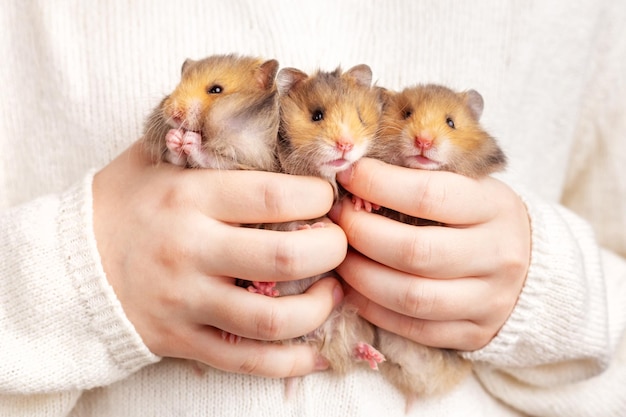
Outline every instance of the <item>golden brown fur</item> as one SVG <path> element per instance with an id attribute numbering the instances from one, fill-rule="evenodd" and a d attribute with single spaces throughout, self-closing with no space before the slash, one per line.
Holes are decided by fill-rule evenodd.
<path id="1" fill-rule="evenodd" d="M 456 92 L 444 86 L 432 84 L 409 87 L 399 92 L 384 90 L 381 93 L 385 103 L 380 125 L 380 131 L 368 156 L 399 166 L 422 169 L 440 170 L 453 172 L 473 178 L 477 178 L 503 169 L 506 164 L 506 157 L 493 137 L 484 130 L 479 121 L 482 114 L 484 103 L 481 95 L 474 90 Z M 439 223 L 410 216 L 381 207 L 379 213 L 399 221 L 415 225 L 435 225 Z M 431 141 L 429 149 L 424 151 L 434 162 L 429 164 L 422 164 L 416 160 L 416 137 L 426 137 Z M 448 121 L 452 121 L 453 127 L 449 126 Z"/>
<path id="2" fill-rule="evenodd" d="M 479 121 L 483 108 L 483 99 L 475 90 L 459 93 L 440 85 L 419 85 L 396 92 L 385 90 L 381 92 L 385 102 L 378 137 L 369 155 L 395 165 L 420 169 L 445 170 L 471 177 L 477 178 L 502 169 L 506 163 L 505 155 L 491 136 L 480 126 Z M 380 367 L 381 372 L 407 396 L 409 408 L 412 400 L 421 396 L 437 395 L 450 390 L 462 380 L 471 370 L 471 364 L 453 351 L 428 347 L 381 329 L 377 329 L 379 350 L 388 358 Z M 378 213 L 399 221 L 415 225 L 443 225 L 431 221 L 410 216 L 382 207 Z"/>
<path id="3" fill-rule="evenodd" d="M 155 160 L 166 160 L 179 165 L 204 168 L 277 170 L 276 147 L 276 137 L 279 119 L 277 90 L 274 81 L 278 66 L 278 61 L 238 55 L 215 55 L 196 61 L 187 59 L 182 66 L 180 82 L 172 93 L 165 97 L 148 118 L 145 127 L 145 142 Z M 187 158 L 183 155 L 173 155 L 166 145 L 165 135 L 172 129 L 178 129 L 184 132 L 194 132 L 202 136 L 202 150 L 199 158 Z"/>
<path id="4" fill-rule="evenodd" d="M 290 68 L 282 69 L 276 79 L 280 93 L 280 105 L 281 119 L 278 151 L 283 171 L 291 174 L 319 176 L 328 180 L 337 189 L 335 177 L 337 172 L 346 168 L 365 154 L 375 137 L 381 112 L 381 102 L 377 91 L 371 87 L 371 70 L 365 65 L 358 65 L 343 73 L 339 67 L 333 72 L 319 71 L 310 76 L 296 69 Z M 352 148 L 345 156 L 347 162 L 343 167 L 330 165 L 329 162 L 342 157 L 337 149 L 343 144 Z M 321 120 L 312 120 L 316 113 L 322 113 Z"/>
<path id="5" fill-rule="evenodd" d="M 377 91 L 371 87 L 371 71 L 367 65 L 358 65 L 344 72 L 339 68 L 332 72 L 319 71 L 310 76 L 299 70 L 292 68 L 281 69 L 277 77 L 277 84 L 279 89 L 281 118 L 278 151 L 283 171 L 290 174 L 318 176 L 327 179 L 337 191 L 336 172 L 347 168 L 366 153 L 376 133 L 381 110 L 381 103 Z M 334 372 L 343 373 L 368 362 L 359 362 L 355 355 L 355 349 L 359 343 L 374 345 L 375 333 L 373 327 L 359 316 L 355 307 L 347 304 L 342 304 L 336 308 L 324 324 L 314 332 L 303 339 L 307 342 L 317 346 L 323 356 L 328 359 Z M 333 273 L 323 274 L 298 281 L 277 283 L 276 288 L 281 295 L 300 294 L 322 277 Z M 292 229 L 301 227 L 301 223 L 292 223 L 285 226 Z M 308 222 L 316 223 L 318 219 Z"/>
<path id="6" fill-rule="evenodd" d="M 484 176 L 503 168 L 506 162 L 505 156 L 494 139 L 481 126 L 479 121 L 483 108 L 483 100 L 479 93 L 473 90 L 458 93 L 444 86 L 430 84 L 410 87 L 400 92 L 384 91 L 385 104 L 380 126 L 380 134 L 370 155 L 395 165 L 414 167 L 409 157 L 413 152 L 415 138 L 421 134 L 428 135 L 432 140 L 432 148 L 438 148 L 437 155 L 441 164 L 436 169 L 454 172 L 471 177 Z M 449 118 L 453 122 L 454 128 L 446 122 Z"/>

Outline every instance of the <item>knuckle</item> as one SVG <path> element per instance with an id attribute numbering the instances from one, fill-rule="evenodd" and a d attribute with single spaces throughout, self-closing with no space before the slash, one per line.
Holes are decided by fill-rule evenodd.
<path id="1" fill-rule="evenodd" d="M 165 291 L 158 295 L 157 298 L 159 305 L 168 310 L 169 311 L 185 311 L 190 309 L 190 303 L 188 299 L 182 292 L 174 290 L 175 291 Z"/>
<path id="2" fill-rule="evenodd" d="M 465 350 L 471 351 L 480 349 L 487 345 L 491 340 L 495 334 L 486 327 L 478 325 L 473 325 L 467 332 L 463 340 L 465 341 L 463 346 L 461 348 Z"/>
<path id="3" fill-rule="evenodd" d="M 276 246 L 274 258 L 274 270 L 277 277 L 286 277 L 291 278 L 295 277 L 297 270 L 297 266 L 301 264 L 295 243 L 289 239 L 280 239 L 276 241 Z"/>
<path id="4" fill-rule="evenodd" d="M 415 319 L 407 320 L 405 329 L 403 329 L 403 333 L 405 334 L 407 338 L 414 341 L 419 342 L 423 341 L 425 334 L 425 329 L 426 329 L 424 320 Z"/>
<path id="5" fill-rule="evenodd" d="M 252 355 L 248 355 L 238 368 L 239 372 L 245 374 L 251 374 L 255 375 L 260 374 L 263 367 L 264 357 L 262 353 Z"/>
<path id="6" fill-rule="evenodd" d="M 263 203 L 265 212 L 270 216 L 274 218 L 280 218 L 283 213 L 283 208 L 287 199 L 285 192 L 285 188 L 276 186 L 274 183 L 269 183 L 264 186 L 263 192 Z"/>
<path id="7" fill-rule="evenodd" d="M 175 242 L 177 243 L 171 242 L 159 242 L 157 248 L 157 256 L 165 262 L 180 263 L 189 260 L 192 256 L 192 251 L 190 247 L 182 242 Z"/>
<path id="8" fill-rule="evenodd" d="M 186 183 L 184 187 L 170 179 L 170 182 L 164 183 L 160 194 L 156 199 L 156 204 L 151 207 L 153 215 L 146 218 L 153 218 L 154 213 L 165 212 L 169 212 L 170 215 L 178 217 L 182 222 L 185 218 L 180 219 L 180 213 L 188 213 L 195 210 L 203 205 L 202 201 L 207 197 L 198 188 Z"/>
<path id="9" fill-rule="evenodd" d="M 525 277 L 526 275 L 529 261 L 529 257 L 524 257 L 519 254 L 525 253 L 524 251 L 514 250 L 504 257 L 504 267 L 507 272 L 507 276 L 513 277 L 519 280 Z"/>
<path id="10" fill-rule="evenodd" d="M 508 246 L 501 249 L 498 255 L 499 262 L 498 271 L 500 271 L 498 275 L 502 285 L 509 289 L 514 287 L 521 290 L 522 286 L 527 274 L 530 261 L 530 249 L 522 247 L 514 242 Z M 498 299 L 492 300 L 494 303 L 503 302 L 507 300 Z M 517 293 L 514 295 L 517 297 Z"/>
<path id="11" fill-rule="evenodd" d="M 259 316 L 256 321 L 257 337 L 264 340 L 270 340 L 274 341 L 280 339 L 281 331 L 284 326 L 284 319 L 282 315 L 278 313 L 277 308 L 272 308 L 267 312 Z"/>
<path id="12" fill-rule="evenodd" d="M 184 242 L 175 241 L 166 242 L 162 241 L 155 244 L 155 248 L 154 246 L 156 263 L 165 271 L 170 271 L 170 275 L 173 279 L 179 275 L 175 273 L 171 273 L 173 271 L 180 270 L 181 265 L 188 265 L 193 262 L 194 254 L 194 250 Z"/>
<path id="13" fill-rule="evenodd" d="M 433 309 L 435 304 L 435 298 L 433 295 L 426 292 L 423 284 L 418 279 L 411 279 L 407 289 L 400 301 L 405 313 L 411 317 L 420 318 L 428 316 Z"/>
<path id="14" fill-rule="evenodd" d="M 189 205 L 189 195 L 185 192 L 181 192 L 181 187 L 176 187 L 173 183 L 168 186 L 164 186 L 160 198 L 160 206 L 169 209 L 175 209 L 181 207 L 185 207 Z"/>
<path id="15" fill-rule="evenodd" d="M 444 207 L 447 199 L 447 194 L 445 184 L 440 185 L 436 187 L 432 184 L 432 173 L 428 172 L 424 176 L 423 182 L 421 185 L 421 192 L 417 194 L 416 200 L 414 204 L 416 212 L 414 215 L 428 219 L 432 219 L 432 215 L 440 211 L 441 207 Z"/>
<path id="16" fill-rule="evenodd" d="M 401 247 L 400 256 L 406 263 L 407 268 L 411 271 L 415 271 L 418 267 L 431 264 L 433 257 L 433 248 L 430 240 L 424 239 L 416 232 L 410 234 L 405 243 Z"/>

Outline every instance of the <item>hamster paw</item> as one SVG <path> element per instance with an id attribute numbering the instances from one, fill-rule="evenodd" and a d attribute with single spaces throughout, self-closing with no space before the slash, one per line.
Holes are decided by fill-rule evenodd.
<path id="1" fill-rule="evenodd" d="M 184 152 L 182 148 L 183 144 L 183 132 L 179 129 L 170 129 L 165 136 L 167 151 L 165 158 L 168 162 L 178 166 L 185 166 L 187 162 L 187 156 Z"/>
<path id="2" fill-rule="evenodd" d="M 324 222 L 316 222 L 312 224 L 303 224 L 298 226 L 297 229 L 298 230 L 304 230 L 316 228 L 322 228 L 326 226 Z"/>
<path id="3" fill-rule="evenodd" d="M 186 131 L 182 136 L 181 141 L 181 145 L 182 151 L 186 154 L 191 156 L 196 154 L 202 151 L 201 144 L 202 146 L 202 141 L 201 134 L 196 132 L 190 131 Z"/>
<path id="4" fill-rule="evenodd" d="M 258 293 L 266 296 L 275 297 L 279 296 L 279 291 L 275 287 L 277 282 L 266 282 L 254 281 L 252 286 L 247 287 L 249 292 Z"/>
<path id="5" fill-rule="evenodd" d="M 379 351 L 375 348 L 369 344 L 364 342 L 359 342 L 354 350 L 354 355 L 357 360 L 365 361 L 369 362 L 370 368 L 374 370 L 378 370 L 378 364 L 386 360 L 385 356 Z"/>
<path id="6" fill-rule="evenodd" d="M 222 339 L 227 341 L 232 344 L 236 344 L 240 342 L 241 340 L 241 336 L 236 335 L 225 331 L 222 331 L 221 335 Z"/>
<path id="7" fill-rule="evenodd" d="M 371 212 L 380 209 L 380 206 L 376 204 L 372 203 L 361 198 L 353 195 L 352 197 L 352 201 L 354 205 L 355 210 L 359 212 L 362 208 L 363 209 L 368 212 Z"/>
<path id="8" fill-rule="evenodd" d="M 179 129 L 170 129 L 167 133 L 165 137 L 166 141 L 166 145 L 169 150 L 176 153 L 182 153 L 183 137 L 183 132 Z"/>

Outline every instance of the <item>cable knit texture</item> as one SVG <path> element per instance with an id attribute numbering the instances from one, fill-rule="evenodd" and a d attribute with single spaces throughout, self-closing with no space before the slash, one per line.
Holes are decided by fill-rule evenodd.
<path id="1" fill-rule="evenodd" d="M 293 66 L 309 71 L 369 63 L 377 84 L 394 89 L 422 82 L 438 82 L 460 90 L 474 88 L 486 99 L 482 123 L 498 140 L 509 157 L 509 169 L 498 177 L 519 191 L 528 208 L 532 229 L 531 266 L 516 308 L 497 336 L 481 350 L 462 353 L 474 363 L 474 373 L 447 396 L 416 400 L 411 416 L 501 416 L 526 414 L 542 416 L 626 416 L 626 310 L 626 170 L 626 38 L 623 34 L 626 2 L 606 0 L 554 1 L 321 0 L 313 1 L 269 0 L 180 1 L 116 0 L 102 2 L 14 0 L 0 7 L 0 84 L 4 89 L 0 107 L 0 342 L 0 415 L 5 416 L 313 416 L 406 416 L 403 397 L 374 372 L 360 371 L 341 378 L 322 372 L 303 378 L 293 398 L 283 401 L 283 381 L 214 371 L 198 376 L 186 361 L 159 358 L 148 351 L 126 316 L 104 274 L 93 233 L 91 182 L 93 175 L 141 135 L 143 121 L 160 99 L 176 85 L 183 59 L 232 52 L 276 58 L 282 67 Z"/>

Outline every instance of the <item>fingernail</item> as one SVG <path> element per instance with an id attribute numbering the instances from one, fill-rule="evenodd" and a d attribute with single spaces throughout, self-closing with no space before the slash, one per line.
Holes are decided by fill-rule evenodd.
<path id="1" fill-rule="evenodd" d="M 336 285 L 333 290 L 333 299 L 334 305 L 337 305 L 343 301 L 344 295 L 341 285 Z"/>
<path id="2" fill-rule="evenodd" d="M 315 362 L 315 370 L 319 371 L 328 369 L 330 365 L 329 361 L 327 359 L 320 355 L 318 355 Z"/>
<path id="3" fill-rule="evenodd" d="M 353 171 L 353 167 L 351 164 L 350 167 L 343 171 L 337 172 L 336 177 L 337 181 L 343 184 L 350 182 L 352 175 Z"/>

